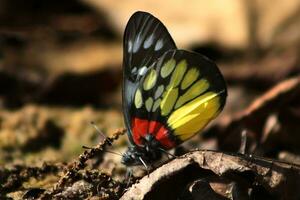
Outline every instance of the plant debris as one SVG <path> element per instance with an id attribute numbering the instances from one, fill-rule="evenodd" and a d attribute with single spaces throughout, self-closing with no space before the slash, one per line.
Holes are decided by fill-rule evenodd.
<path id="1" fill-rule="evenodd" d="M 148 176 L 143 177 L 139 182 L 133 185 L 121 198 L 122 199 L 170 199 L 186 199 L 190 196 L 188 199 L 195 199 L 199 196 L 215 199 L 229 199 L 235 196 L 237 200 L 240 193 L 245 193 L 249 199 L 257 199 L 262 192 L 267 198 L 277 197 L 281 199 L 299 199 L 300 196 L 297 190 L 300 186 L 300 165 L 291 164 L 269 159 L 257 157 L 253 155 L 234 154 L 204 150 L 197 150 L 184 155 L 162 166 L 154 171 Z"/>

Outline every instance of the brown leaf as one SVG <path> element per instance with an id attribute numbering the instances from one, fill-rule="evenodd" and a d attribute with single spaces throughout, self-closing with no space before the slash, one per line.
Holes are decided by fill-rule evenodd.
<path id="1" fill-rule="evenodd" d="M 137 183 L 130 187 L 128 191 L 120 198 L 124 200 L 127 199 L 177 199 L 181 194 L 188 185 L 199 179 L 208 181 L 213 189 L 212 176 L 216 182 L 222 182 L 234 184 L 235 183 L 250 190 L 253 198 L 259 193 L 264 193 L 269 197 L 275 196 L 281 199 L 298 199 L 300 196 L 297 190 L 300 186 L 300 166 L 266 159 L 253 156 L 249 156 L 240 154 L 230 154 L 212 151 L 202 151 L 198 150 L 184 155 L 162 166 L 143 178 Z M 229 199 L 233 190 L 225 192 L 221 195 Z M 206 184 L 207 190 L 210 190 Z"/>

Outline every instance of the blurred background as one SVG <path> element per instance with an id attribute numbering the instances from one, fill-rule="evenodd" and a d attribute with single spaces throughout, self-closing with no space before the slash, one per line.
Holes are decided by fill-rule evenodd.
<path id="1" fill-rule="evenodd" d="M 35 166 L 45 162 L 70 162 L 83 151 L 82 145 L 91 146 L 95 145 L 102 139 L 89 122 L 93 120 L 106 135 L 112 134 L 116 129 L 124 127 L 121 106 L 122 60 L 122 38 L 126 23 L 134 12 L 140 10 L 150 12 L 164 23 L 179 48 L 200 52 L 216 62 L 226 79 L 229 90 L 227 105 L 222 113 L 207 130 L 208 139 L 195 137 L 188 143 L 193 147 L 237 151 L 239 147 L 239 138 L 231 135 L 240 135 L 241 131 L 247 130 L 254 143 L 249 150 L 257 150 L 260 155 L 280 159 L 282 152 L 296 156 L 299 152 L 299 124 L 300 114 L 299 97 L 283 97 L 285 103 L 272 104 L 249 121 L 240 123 L 251 103 L 276 85 L 289 78 L 299 76 L 300 70 L 299 61 L 300 39 L 300 0 L 294 0 L 214 0 L 166 1 L 114 0 L 63 0 L 55 2 L 50 0 L 14 0 L 0 0 L 0 164 L 3 169 L 16 164 Z M 105 169 L 110 172 L 121 165 L 117 156 L 110 155 L 111 162 L 106 162 Z M 127 137 L 125 136 L 114 143 L 115 148 L 126 148 Z M 264 148 L 257 148 L 264 143 Z M 238 125 L 233 124 L 238 120 Z"/>

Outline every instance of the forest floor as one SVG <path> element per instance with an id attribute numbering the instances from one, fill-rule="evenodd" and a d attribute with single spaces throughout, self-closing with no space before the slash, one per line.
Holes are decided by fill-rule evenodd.
<path id="1" fill-rule="evenodd" d="M 59 6 L 48 1 L 44 4 L 31 0 L 21 8 L 3 0 L 7 10 L 1 11 L 0 50 L 0 199 L 166 199 L 245 199 L 300 199 L 299 191 L 300 185 L 300 96 L 300 37 L 294 42 L 279 40 L 272 46 L 265 48 L 257 41 L 243 48 L 226 47 L 212 42 L 201 44 L 191 41 L 185 41 L 186 48 L 199 52 L 216 61 L 228 85 L 228 98 L 224 111 L 202 134 L 193 138 L 172 152 L 177 157 L 164 159 L 150 170 L 149 175 L 143 167 L 134 167 L 133 177 L 126 176 L 127 168 L 121 164 L 119 152 L 125 152 L 127 145 L 127 139 L 123 121 L 121 92 L 122 74 L 122 34 L 105 6 L 102 11 L 92 3 L 70 3 L 66 0 L 62 1 Z M 300 35 L 300 31 L 291 28 L 289 33 L 284 32 L 280 38 L 290 38 L 284 34 Z M 97 125 L 107 138 L 102 137 L 90 122 Z M 299 16 L 295 16 L 296 22 L 290 21 L 288 27 L 300 21 Z"/>

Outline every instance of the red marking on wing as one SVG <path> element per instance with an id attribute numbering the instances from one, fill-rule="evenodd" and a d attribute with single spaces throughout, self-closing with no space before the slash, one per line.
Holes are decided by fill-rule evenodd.
<path id="1" fill-rule="evenodd" d="M 164 126 L 161 122 L 145 120 L 137 118 L 133 118 L 132 123 L 132 127 L 133 139 L 136 145 L 143 145 L 146 134 L 150 134 L 154 136 L 161 144 L 165 149 L 168 149 L 172 148 L 176 145 L 175 142 L 171 141 L 169 137 L 168 136 L 168 129 L 164 127 Z"/>

